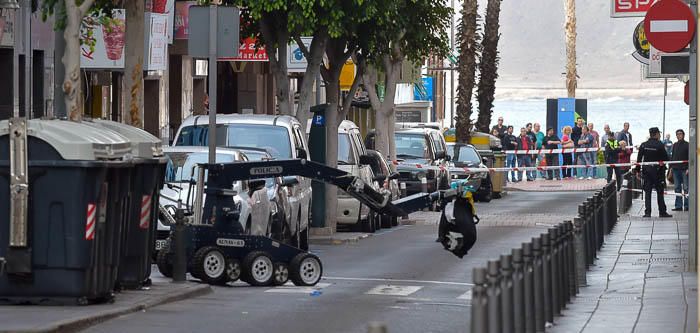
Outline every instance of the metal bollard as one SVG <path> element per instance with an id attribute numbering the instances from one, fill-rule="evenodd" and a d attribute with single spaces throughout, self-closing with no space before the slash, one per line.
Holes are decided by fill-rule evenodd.
<path id="1" fill-rule="evenodd" d="M 403 198 L 407 196 L 407 189 L 405 181 L 400 183 L 400 187 L 401 197 Z"/>
<path id="2" fill-rule="evenodd" d="M 500 333 L 501 331 L 502 318 L 501 313 L 502 313 L 501 296 L 502 298 L 501 287 L 500 262 L 495 260 L 488 261 L 487 286 L 487 290 L 486 290 L 488 298 L 488 331 L 492 333 Z"/>
<path id="3" fill-rule="evenodd" d="M 609 227 L 609 221 L 610 217 L 609 210 L 610 212 L 609 195 L 609 187 L 606 186 L 601 192 L 602 205 L 603 209 L 602 216 L 603 214 L 602 223 L 602 229 L 601 233 L 603 236 L 603 243 L 604 241 L 604 235 L 608 233 Z"/>
<path id="4" fill-rule="evenodd" d="M 524 271 L 523 252 L 521 248 L 512 249 L 512 254 L 513 272 L 512 276 L 513 280 L 513 327 L 515 333 L 523 333 L 526 331 L 525 316 L 525 310 L 524 275 L 525 275 Z"/>
<path id="5" fill-rule="evenodd" d="M 173 271 L 173 282 L 182 283 L 186 281 L 186 274 L 187 266 L 186 262 L 185 245 L 184 232 L 185 224 L 184 209 L 178 208 L 175 215 L 176 224 L 175 225 L 173 235 L 174 256 Z"/>
<path id="6" fill-rule="evenodd" d="M 533 263 L 534 300 L 535 306 L 535 327 L 537 332 L 544 332 L 545 326 L 544 300 L 543 269 L 542 240 L 538 237 L 533 237 L 531 240 L 532 245 Z"/>
<path id="7" fill-rule="evenodd" d="M 524 267 L 524 279 L 525 323 L 526 333 L 532 333 L 536 332 L 534 289 L 534 274 L 532 244 L 530 243 L 522 243 Z"/>
<path id="8" fill-rule="evenodd" d="M 424 193 L 428 193 L 428 185 L 427 178 L 423 177 L 424 178 L 420 178 L 421 187 L 421 191 Z"/>
<path id="9" fill-rule="evenodd" d="M 591 251 L 588 247 L 587 232 L 587 207 L 585 203 L 578 206 L 578 216 L 581 221 L 581 234 L 583 245 L 583 252 L 584 258 L 583 263 L 586 268 L 588 267 L 588 251 Z"/>
<path id="10" fill-rule="evenodd" d="M 543 285 L 544 303 L 545 323 L 553 323 L 552 298 L 552 289 L 551 270 L 552 258 L 550 237 L 548 233 L 542 233 L 540 237 L 542 241 L 543 263 Z"/>
<path id="11" fill-rule="evenodd" d="M 486 285 L 487 281 L 487 272 L 485 268 L 473 268 L 473 279 L 474 285 L 472 289 L 471 314 L 471 332 L 478 333 L 483 333 L 488 332 L 488 298 Z"/>
<path id="12" fill-rule="evenodd" d="M 597 255 L 597 248 L 595 245 L 595 222 L 594 209 L 593 198 L 589 197 L 586 201 L 587 201 L 586 219 L 587 231 L 587 263 L 589 266 L 593 264 L 595 259 Z"/>
<path id="13" fill-rule="evenodd" d="M 556 233 L 556 228 L 549 228 L 548 232 L 550 240 L 552 261 L 551 259 L 551 274 L 552 296 L 552 309 L 553 315 L 560 315 L 561 311 L 560 302 L 560 289 L 559 268 L 560 270 L 559 261 L 559 251 L 557 245 L 558 240 Z"/>
<path id="14" fill-rule="evenodd" d="M 605 225 L 604 227 L 605 210 L 603 196 L 601 192 L 598 192 L 596 196 L 597 209 L 596 222 L 596 229 L 597 249 L 600 250 L 604 242 L 604 238 L 605 232 L 604 233 Z"/>
<path id="15" fill-rule="evenodd" d="M 501 305 L 502 313 L 501 317 L 502 321 L 502 332 L 506 333 L 510 333 L 514 331 L 513 318 L 513 278 L 512 255 L 501 255 L 500 258 L 501 280 Z"/>
<path id="16" fill-rule="evenodd" d="M 629 197 L 630 207 L 631 205 L 631 193 L 629 190 L 629 182 L 628 177 L 625 177 L 622 184 L 622 188 L 620 192 L 619 193 L 620 200 L 620 204 L 618 208 L 618 214 L 622 214 L 626 213 L 629 208 L 629 206 L 627 206 L 628 199 Z"/>
<path id="17" fill-rule="evenodd" d="M 568 267 L 567 240 L 565 234 L 564 227 L 565 226 L 561 223 L 556 226 L 559 240 L 559 260 L 560 266 L 560 281 L 561 301 L 560 305 L 562 309 L 565 308 L 570 299 L 569 294 Z"/>
<path id="18" fill-rule="evenodd" d="M 574 247 L 573 226 L 573 222 L 569 220 L 564 223 L 567 241 L 567 245 L 568 265 L 567 269 L 568 273 L 568 277 L 570 296 L 570 300 L 577 295 L 579 290 L 577 282 L 576 271 L 576 260 Z"/>
<path id="19" fill-rule="evenodd" d="M 587 285 L 586 276 L 586 259 L 584 239 L 583 230 L 583 221 L 579 216 L 574 219 L 574 246 L 576 267 L 577 285 L 582 287 Z"/>

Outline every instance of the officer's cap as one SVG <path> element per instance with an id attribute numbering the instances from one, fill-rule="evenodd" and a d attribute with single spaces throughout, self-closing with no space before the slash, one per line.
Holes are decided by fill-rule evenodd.
<path id="1" fill-rule="evenodd" d="M 653 127 L 649 129 L 649 134 L 653 136 L 654 135 L 658 133 L 660 133 L 660 131 L 658 127 Z"/>

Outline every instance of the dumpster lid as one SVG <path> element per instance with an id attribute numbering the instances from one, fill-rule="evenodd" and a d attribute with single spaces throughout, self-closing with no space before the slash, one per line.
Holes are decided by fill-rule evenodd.
<path id="1" fill-rule="evenodd" d="M 132 152 L 131 153 L 134 157 L 143 158 L 154 158 L 163 157 L 162 140 L 143 130 L 133 126 L 109 120 L 98 119 L 94 119 L 89 121 L 85 121 L 86 124 L 107 128 L 120 134 L 127 138 L 131 143 Z"/>
<path id="2" fill-rule="evenodd" d="M 128 139 L 116 132 L 106 129 L 88 125 L 78 122 L 63 120 L 32 119 L 27 121 L 27 136 L 35 137 L 48 143 L 66 160 L 109 160 L 122 159 L 131 152 L 131 145 Z M 1 120 L 0 125 L 0 136 L 9 135 L 9 120 Z"/>

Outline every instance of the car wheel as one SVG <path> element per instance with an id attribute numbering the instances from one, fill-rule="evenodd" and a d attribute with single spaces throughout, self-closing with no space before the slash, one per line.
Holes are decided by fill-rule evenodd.
<path id="1" fill-rule="evenodd" d="M 232 258 L 227 258 L 226 263 L 226 274 L 230 282 L 234 282 L 241 278 L 242 272 L 242 267 L 241 263 L 238 259 Z"/>
<path id="2" fill-rule="evenodd" d="M 271 258 L 265 251 L 254 251 L 245 256 L 243 263 L 243 274 L 245 277 L 246 282 L 254 286 L 266 286 L 271 284 L 274 277 L 274 266 Z"/>
<path id="3" fill-rule="evenodd" d="M 398 216 L 391 216 L 391 225 L 394 227 L 399 226 L 399 220 Z"/>
<path id="4" fill-rule="evenodd" d="M 289 269 L 287 263 L 277 262 L 274 265 L 273 276 L 274 274 L 273 280 L 273 284 L 277 286 L 281 286 L 287 283 L 289 279 Z"/>
<path id="5" fill-rule="evenodd" d="M 490 177 L 485 179 L 487 185 L 482 185 L 478 192 L 478 197 L 479 201 L 485 202 L 489 202 L 492 200 L 493 196 L 493 190 L 492 192 L 493 187 L 491 182 Z"/>
<path id="6" fill-rule="evenodd" d="M 393 220 L 392 216 L 388 215 L 382 215 L 380 216 L 381 224 L 382 228 L 390 228 L 394 226 L 393 224 Z"/>
<path id="7" fill-rule="evenodd" d="M 315 286 L 321 279 L 323 270 L 321 260 L 316 256 L 309 253 L 300 253 L 293 258 L 290 264 L 290 278 L 296 286 Z"/>
<path id="8" fill-rule="evenodd" d="M 207 283 L 216 285 L 225 284 L 228 279 L 226 272 L 226 260 L 224 254 L 216 246 L 209 246 L 198 249 L 193 259 L 193 270 L 196 274 L 195 276 Z"/>
<path id="9" fill-rule="evenodd" d="M 171 260 L 170 262 L 169 248 L 166 247 L 158 251 L 156 257 L 156 264 L 160 273 L 164 276 L 168 278 L 172 278 L 173 274 L 173 266 Z"/>
<path id="10" fill-rule="evenodd" d="M 375 215 L 370 212 L 368 214 L 366 219 L 361 221 L 362 227 L 362 232 L 373 233 L 376 231 L 376 225 L 374 220 L 374 216 Z"/>

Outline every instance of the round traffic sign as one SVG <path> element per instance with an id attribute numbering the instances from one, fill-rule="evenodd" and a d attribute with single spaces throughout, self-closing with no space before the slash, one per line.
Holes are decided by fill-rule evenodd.
<path id="1" fill-rule="evenodd" d="M 680 0 L 660 0 L 653 5 L 647 13 L 644 22 L 644 27 L 648 41 L 657 49 L 663 52 L 672 53 L 680 51 L 685 48 L 689 44 L 693 37 L 696 29 L 695 17 L 689 6 Z"/>

